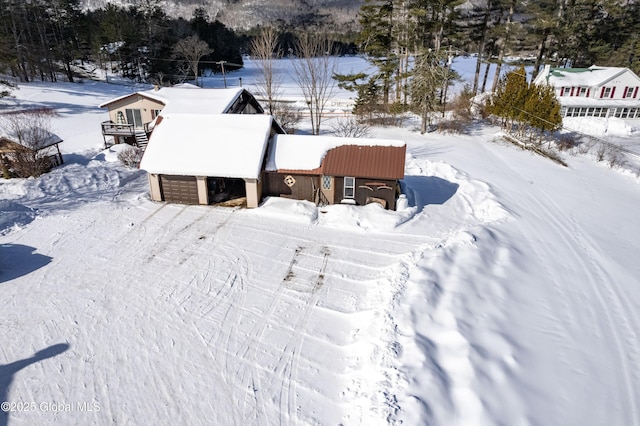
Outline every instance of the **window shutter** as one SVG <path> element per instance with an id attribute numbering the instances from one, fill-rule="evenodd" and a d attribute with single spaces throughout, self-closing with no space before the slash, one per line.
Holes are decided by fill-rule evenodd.
<path id="1" fill-rule="evenodd" d="M 601 90 L 600 97 L 601 98 L 603 98 L 605 89 L 604 85 Z"/>
<path id="2" fill-rule="evenodd" d="M 590 88 L 588 88 L 586 94 L 587 99 L 590 95 Z"/>
<path id="3" fill-rule="evenodd" d="M 628 86 L 626 86 L 623 92 L 623 99 L 627 97 L 626 96 L 628 90 Z"/>
<path id="4" fill-rule="evenodd" d="M 633 97 L 634 99 L 637 98 L 638 93 L 638 89 L 640 88 L 636 87 L 634 93 Z"/>
<path id="5" fill-rule="evenodd" d="M 574 87 L 571 87 L 571 91 L 570 96 L 574 96 Z"/>
<path id="6" fill-rule="evenodd" d="M 614 86 L 612 89 L 611 93 L 610 98 L 614 98 L 615 91 L 616 87 Z"/>

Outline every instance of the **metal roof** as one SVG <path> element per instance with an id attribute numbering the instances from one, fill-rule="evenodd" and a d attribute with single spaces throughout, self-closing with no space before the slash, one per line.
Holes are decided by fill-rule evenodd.
<path id="1" fill-rule="evenodd" d="M 379 146 L 357 145 L 343 145 L 328 150 L 319 168 L 311 170 L 278 169 L 279 173 L 303 174 L 312 175 L 345 176 L 367 178 L 392 179 L 403 179 L 405 162 L 406 146 Z"/>

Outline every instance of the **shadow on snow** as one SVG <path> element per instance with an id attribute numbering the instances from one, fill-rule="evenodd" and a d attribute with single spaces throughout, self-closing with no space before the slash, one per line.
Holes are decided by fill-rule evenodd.
<path id="1" fill-rule="evenodd" d="M 25 245 L 9 244 L 2 244 L 0 247 L 0 283 L 7 282 L 28 274 L 45 266 L 51 262 L 52 258 L 43 254 L 34 253 L 36 249 Z"/>
<path id="2" fill-rule="evenodd" d="M 5 402 L 12 403 L 9 399 L 9 389 L 15 374 L 21 370 L 33 364 L 58 355 L 69 349 L 70 345 L 66 343 L 59 344 L 56 344 L 35 353 L 32 357 L 23 359 L 12 363 L 1 365 L 0 363 L 0 403 Z M 9 413 L 3 409 L 0 409 L 0 426 L 7 426 L 8 424 Z M 18 403 L 22 401 L 12 401 Z"/>
<path id="3" fill-rule="evenodd" d="M 401 182 L 402 192 L 406 195 L 409 206 L 416 206 L 420 212 L 425 206 L 435 204 L 443 204 L 455 195 L 459 187 L 459 185 L 438 177 L 432 176 L 406 176 Z"/>

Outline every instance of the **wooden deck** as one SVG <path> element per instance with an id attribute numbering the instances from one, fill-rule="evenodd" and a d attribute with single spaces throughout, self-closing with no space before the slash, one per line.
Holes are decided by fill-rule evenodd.
<path id="1" fill-rule="evenodd" d="M 149 123 L 145 123 L 142 128 L 137 128 L 132 124 L 117 124 L 111 121 L 106 121 L 101 123 L 102 129 L 102 134 L 112 136 L 135 136 L 136 131 L 143 131 L 147 134 L 149 131 Z"/>

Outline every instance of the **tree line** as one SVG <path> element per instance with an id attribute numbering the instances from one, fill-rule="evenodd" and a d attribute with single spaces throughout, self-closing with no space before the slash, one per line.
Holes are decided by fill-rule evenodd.
<path id="1" fill-rule="evenodd" d="M 143 81 L 174 82 L 184 79 L 192 70 L 184 60 L 175 54 L 174 48 L 179 41 L 194 36 L 208 44 L 210 51 L 201 58 L 203 64 L 208 62 L 208 68 L 216 68 L 216 62 L 224 61 L 237 67 L 242 66 L 241 46 L 244 39 L 216 20 L 211 20 L 202 8 L 196 9 L 190 20 L 169 18 L 161 8 L 159 0 L 143 0 L 135 6 L 122 7 L 109 3 L 104 8 L 88 11 L 82 11 L 79 0 L 0 0 L 0 72 L 22 82 L 37 80 L 46 81 L 56 81 L 61 78 L 73 82 L 77 77 L 77 64 L 97 64 L 124 77 Z"/>
<path id="2" fill-rule="evenodd" d="M 499 84 L 506 56 L 526 56 L 533 65 L 533 78 L 545 63 L 560 67 L 586 67 L 593 65 L 626 67 L 640 73 L 640 2 L 615 0 L 538 0 L 534 2 L 511 0 L 486 0 L 462 9 L 463 0 L 366 0 L 360 11 L 359 18 L 361 29 L 356 43 L 378 71 L 372 74 L 336 75 L 341 86 L 357 92 L 356 111 L 370 116 L 377 113 L 390 114 L 410 109 L 422 117 L 422 132 L 426 131 L 432 112 L 444 109 L 447 98 L 447 90 L 457 76 L 450 68 L 453 57 L 460 55 L 476 55 L 475 77 L 468 88 L 471 95 L 490 90 L 495 92 Z M 495 63 L 495 73 L 490 77 L 488 69 Z"/>

